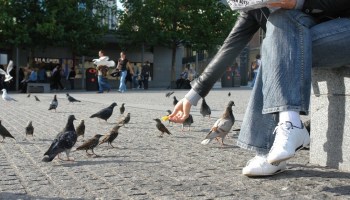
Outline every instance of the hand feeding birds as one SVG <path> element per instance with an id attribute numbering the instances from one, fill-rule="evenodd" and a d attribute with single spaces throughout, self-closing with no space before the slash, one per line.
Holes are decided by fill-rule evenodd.
<path id="1" fill-rule="evenodd" d="M 201 144 L 206 145 L 210 143 L 213 139 L 219 140 L 218 138 L 221 138 L 221 145 L 224 146 L 224 139 L 231 129 L 234 124 L 235 121 L 235 117 L 233 116 L 232 107 L 233 105 L 234 107 L 234 103 L 235 102 L 231 101 L 227 104 L 225 111 L 221 117 L 216 121 L 210 131 L 206 137 L 201 143 Z"/>
<path id="2" fill-rule="evenodd" d="M 111 116 L 113 114 L 113 110 L 116 105 L 117 107 L 117 103 L 113 102 L 115 103 L 112 103 L 109 107 L 105 108 L 94 114 L 89 117 L 92 118 L 96 118 L 94 117 L 99 118 L 105 120 L 107 123 L 107 121 Z"/>
<path id="3" fill-rule="evenodd" d="M 5 72 L 4 70 L 0 68 L 0 74 L 5 75 L 5 78 L 4 82 L 8 82 L 12 80 L 13 78 L 10 74 L 10 73 L 13 68 L 13 62 L 14 61 L 10 60 L 6 70 Z"/>
<path id="4" fill-rule="evenodd" d="M 74 161 L 74 158 L 69 158 L 69 154 L 72 148 L 75 144 L 77 140 L 77 135 L 75 130 L 73 121 L 76 120 L 75 116 L 71 114 L 68 118 L 65 128 L 59 133 L 58 133 L 56 137 L 53 141 L 51 145 L 44 155 L 45 157 L 41 160 L 44 162 L 51 162 L 58 154 L 58 159 L 62 159 L 59 157 L 60 153 L 65 152 L 67 157 L 67 161 Z"/>

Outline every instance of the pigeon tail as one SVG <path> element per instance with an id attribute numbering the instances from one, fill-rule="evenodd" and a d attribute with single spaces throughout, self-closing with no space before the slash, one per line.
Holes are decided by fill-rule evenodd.
<path id="1" fill-rule="evenodd" d="M 97 112 L 96 114 L 91 115 L 90 118 L 98 117 L 99 116 Z"/>
<path id="2" fill-rule="evenodd" d="M 213 139 L 204 139 L 201 143 L 202 145 L 206 145 L 210 143 L 212 140 Z"/>

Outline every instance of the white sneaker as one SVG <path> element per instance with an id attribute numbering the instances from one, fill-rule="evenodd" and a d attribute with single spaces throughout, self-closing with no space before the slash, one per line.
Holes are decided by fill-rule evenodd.
<path id="1" fill-rule="evenodd" d="M 244 175 L 249 177 L 260 176 L 271 176 L 282 172 L 285 171 L 286 167 L 286 162 L 284 161 L 277 164 L 272 164 L 268 163 L 266 157 L 262 156 L 255 156 L 254 158 L 248 161 L 247 166 L 243 168 L 242 173 Z"/>
<path id="2" fill-rule="evenodd" d="M 310 141 L 310 136 L 304 125 L 300 129 L 300 127 L 293 126 L 291 122 L 286 121 L 285 123 L 279 123 L 274 132 L 276 135 L 275 140 L 271 149 L 267 157 L 267 161 L 270 163 L 281 162 L 293 157 L 298 150 L 309 145 Z"/>

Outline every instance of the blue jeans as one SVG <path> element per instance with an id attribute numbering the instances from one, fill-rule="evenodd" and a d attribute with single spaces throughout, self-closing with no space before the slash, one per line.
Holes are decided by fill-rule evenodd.
<path id="1" fill-rule="evenodd" d="M 126 91 L 126 87 L 125 80 L 127 73 L 127 71 L 125 70 L 123 71 L 121 71 L 120 80 L 120 82 L 119 91 L 124 92 Z"/>
<path id="2" fill-rule="evenodd" d="M 99 92 L 101 93 L 105 90 L 110 90 L 111 87 L 107 80 L 108 79 L 102 76 L 103 75 L 98 75 L 98 76 Z"/>
<path id="3" fill-rule="evenodd" d="M 285 111 L 296 111 L 302 114 L 308 114 L 309 110 L 311 87 L 311 67 L 325 67 L 329 68 L 339 67 L 350 63 L 350 18 L 339 18 L 329 21 L 321 23 L 316 23 L 312 17 L 297 10 L 278 10 L 270 15 L 267 25 L 266 37 L 262 45 L 262 65 L 259 71 L 243 121 L 237 144 L 243 148 L 255 151 L 259 154 L 267 154 L 272 146 L 274 139 L 273 132 L 278 122 L 278 112 Z"/>

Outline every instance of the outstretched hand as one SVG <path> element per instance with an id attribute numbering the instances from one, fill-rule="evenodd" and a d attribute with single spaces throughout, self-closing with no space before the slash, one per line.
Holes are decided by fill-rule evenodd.
<path id="1" fill-rule="evenodd" d="M 191 107 L 192 106 L 189 101 L 185 98 L 182 98 L 175 106 L 173 112 L 169 115 L 169 119 L 173 122 L 178 123 L 182 123 L 188 118 Z"/>
<path id="2" fill-rule="evenodd" d="M 268 7 L 276 7 L 286 9 L 294 9 L 296 5 L 297 1 L 296 3 L 297 0 L 279 0 L 279 1 L 268 3 Z"/>

